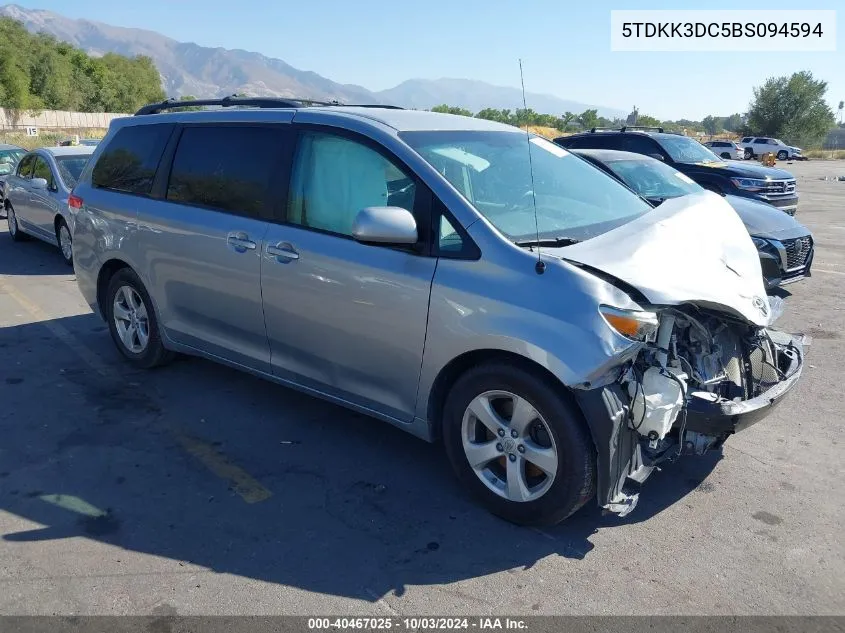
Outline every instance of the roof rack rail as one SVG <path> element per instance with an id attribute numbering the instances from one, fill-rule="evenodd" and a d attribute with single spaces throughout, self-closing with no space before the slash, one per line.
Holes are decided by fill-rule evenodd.
<path id="1" fill-rule="evenodd" d="M 172 110 L 184 107 L 200 107 L 209 106 L 232 107 L 279 108 L 296 108 L 318 106 L 342 106 L 347 105 L 336 101 L 329 102 L 303 99 L 268 97 L 240 97 L 232 95 L 218 99 L 181 100 L 174 98 L 170 98 L 164 101 L 143 106 L 136 112 L 134 116 L 153 114 L 157 114 L 167 110 Z M 360 107 L 402 109 L 398 106 L 371 104 L 357 104 L 351 107 Z"/>
<path id="2" fill-rule="evenodd" d="M 664 129 L 661 127 L 651 126 L 647 126 L 625 125 L 619 131 L 624 132 L 630 129 L 639 130 L 656 130 L 660 133 L 664 133 Z"/>
<path id="3" fill-rule="evenodd" d="M 607 130 L 611 130 L 616 131 L 616 128 L 608 127 L 593 127 L 589 130 L 591 134 L 597 132 L 595 131 Z"/>

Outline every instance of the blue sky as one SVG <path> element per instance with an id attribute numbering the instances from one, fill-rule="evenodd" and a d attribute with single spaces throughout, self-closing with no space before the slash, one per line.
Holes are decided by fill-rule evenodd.
<path id="1" fill-rule="evenodd" d="M 356 83 L 374 90 L 389 88 L 408 78 L 459 77 L 477 79 L 498 85 L 519 86 L 518 57 L 524 60 L 526 90 L 627 110 L 636 104 L 642 112 L 662 118 L 700 118 L 708 114 L 723 115 L 746 110 L 754 87 L 768 78 L 806 69 L 829 83 L 828 99 L 834 109 L 845 92 L 845 7 L 840 0 L 815 0 L 811 5 L 781 0 L 654 1 L 645 5 L 629 0 L 568 3 L 561 0 L 524 0 L 506 3 L 502 0 L 379 0 L 280 2 L 261 0 L 146 0 L 139 2 L 92 0 L 18 0 L 18 4 L 121 26 L 151 29 L 181 41 L 191 41 L 202 45 L 246 49 L 282 59 L 297 68 L 311 70 L 341 83 Z M 762 17 L 770 9 L 837 9 L 837 52 L 828 53 L 640 53 L 610 52 L 610 9 L 674 9 L 760 9 Z"/>

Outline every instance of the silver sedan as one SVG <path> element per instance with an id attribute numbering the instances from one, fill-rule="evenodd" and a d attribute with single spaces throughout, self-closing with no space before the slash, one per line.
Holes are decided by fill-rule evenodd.
<path id="1" fill-rule="evenodd" d="M 67 204 L 73 188 L 94 148 L 90 146 L 69 146 L 37 149 L 23 156 L 12 174 L 6 178 L 6 196 L 4 202 L 10 234 L 13 240 L 20 241 L 32 236 L 59 247 L 63 258 L 68 265 L 73 265 L 72 243 L 73 215 Z"/>

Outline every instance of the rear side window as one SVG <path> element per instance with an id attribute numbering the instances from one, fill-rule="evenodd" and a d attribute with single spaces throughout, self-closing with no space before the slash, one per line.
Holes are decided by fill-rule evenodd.
<path id="1" fill-rule="evenodd" d="M 102 153 L 92 171 L 92 183 L 94 187 L 135 194 L 146 195 L 150 193 L 157 167 L 173 127 L 169 124 L 127 126 L 119 130 Z"/>
<path id="2" fill-rule="evenodd" d="M 636 134 L 624 135 L 622 150 L 645 155 L 655 153 L 661 153 L 659 149 L 652 140 L 642 135 Z"/>
<path id="3" fill-rule="evenodd" d="M 234 126 L 212 127 L 185 127 L 180 139 L 173 162 L 167 192 L 167 199 L 174 202 L 205 207 L 236 214 L 259 218 L 270 218 L 273 210 L 271 186 L 273 181 L 282 176 L 280 167 L 286 135 L 282 129 L 271 127 Z"/>

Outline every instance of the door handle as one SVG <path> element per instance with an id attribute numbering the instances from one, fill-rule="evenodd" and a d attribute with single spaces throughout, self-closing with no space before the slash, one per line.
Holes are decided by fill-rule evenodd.
<path id="1" fill-rule="evenodd" d="M 275 245 L 268 245 L 266 249 L 266 253 L 280 260 L 295 260 L 299 259 L 299 254 L 290 243 L 285 242 L 281 242 Z"/>
<path id="2" fill-rule="evenodd" d="M 244 232 L 235 232 L 233 233 L 229 233 L 227 237 L 227 242 L 236 252 L 243 253 L 249 250 L 256 250 L 256 243 L 248 238 L 250 237 Z"/>

